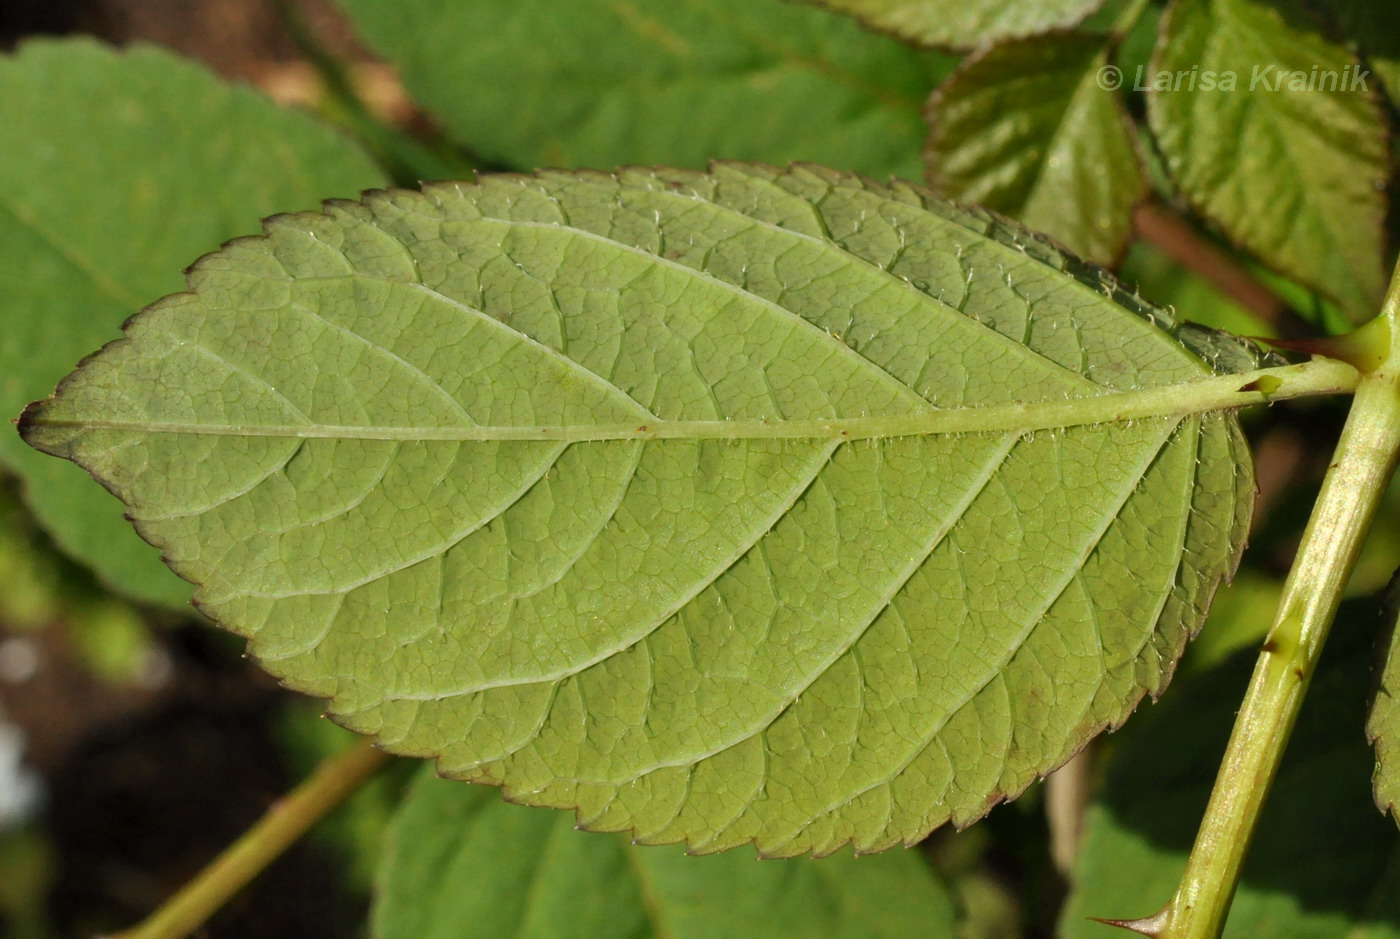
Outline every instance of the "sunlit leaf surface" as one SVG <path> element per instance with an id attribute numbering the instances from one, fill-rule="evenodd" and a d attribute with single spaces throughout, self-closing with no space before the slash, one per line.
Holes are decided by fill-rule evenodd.
<path id="1" fill-rule="evenodd" d="M 189 292 L 157 302 L 23 421 L 29 442 L 82 463 L 125 500 L 137 527 L 198 590 L 197 601 L 214 619 L 247 636 L 263 665 L 293 687 L 328 698 L 336 718 L 397 752 L 436 756 L 448 775 L 501 784 L 519 801 L 576 808 L 583 825 L 711 851 L 754 840 L 763 853 L 785 855 L 913 841 L 947 819 L 964 825 L 1053 767 L 1164 684 L 1218 583 L 1233 569 L 1250 511 L 1253 478 L 1235 418 L 1220 410 L 1260 363 L 1252 346 L 1170 321 L 1032 235 L 946 205 L 905 184 L 889 188 L 821 169 L 718 165 L 710 174 L 661 170 L 510 177 L 384 193 L 269 222 L 267 235 L 235 242 L 192 269 Z"/>

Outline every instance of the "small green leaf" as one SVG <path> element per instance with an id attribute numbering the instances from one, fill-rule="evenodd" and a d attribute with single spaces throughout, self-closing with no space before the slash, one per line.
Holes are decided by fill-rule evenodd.
<path id="1" fill-rule="evenodd" d="M 1070 27 L 1084 20 L 1102 4 L 1103 0 L 921 0 L 806 0 L 852 15 L 874 27 L 913 42 L 942 47 L 966 49 L 1003 39 L 1025 37 L 1050 30 Z"/>
<path id="2" fill-rule="evenodd" d="M 1400 630 L 1396 627 L 1400 618 L 1400 577 L 1396 577 L 1388 588 L 1385 614 L 1389 631 L 1389 641 L 1384 667 L 1374 690 L 1366 733 L 1374 745 L 1376 758 L 1373 785 L 1375 801 L 1381 811 L 1392 815 L 1400 823 L 1396 807 L 1400 802 Z"/>
<path id="3" fill-rule="evenodd" d="M 395 817 L 381 867 L 372 924 L 377 939 L 447 939 L 465 935 L 603 939 L 638 939 L 642 937 L 755 939 L 938 936 L 953 935 L 953 909 L 946 892 L 915 851 L 863 858 L 792 859 L 759 863 L 741 853 L 693 858 L 674 848 L 633 847 L 620 837 L 598 837 L 576 832 L 569 816 L 505 804 L 496 791 L 437 780 L 426 766 Z"/>
<path id="4" fill-rule="evenodd" d="M 192 269 L 189 291 L 156 303 L 21 422 L 31 444 L 80 462 L 126 501 L 136 526 L 198 590 L 201 609 L 250 640 L 263 665 L 294 688 L 329 698 L 335 716 L 396 752 L 437 756 L 445 774 L 503 785 L 518 801 L 578 808 L 583 825 L 711 851 L 755 840 L 765 854 L 826 853 L 851 840 L 864 851 L 916 840 L 945 820 L 967 824 L 1056 765 L 1163 685 L 1240 549 L 1254 493 L 1248 452 L 1229 408 L 1261 400 L 1253 346 L 1175 323 L 1041 240 L 902 184 L 886 187 L 823 169 L 719 165 L 709 174 L 672 170 L 507 176 L 386 193 L 268 222 L 267 236 L 236 241 Z M 1281 370 L 1301 390 L 1305 374 L 1347 388 L 1349 368 L 1323 364 Z"/>
<path id="5" fill-rule="evenodd" d="M 90 350 L 119 334 L 119 324 L 153 296 L 179 289 L 179 268 L 194 256 L 255 225 L 260 217 L 283 207 L 311 205 L 326 194 L 354 192 L 383 178 L 358 148 L 304 116 L 284 111 L 249 90 L 224 84 L 202 69 L 156 49 L 136 47 L 120 52 L 86 41 L 28 42 L 16 56 L 0 56 L 0 242 L 4 255 L 0 281 L 0 409 L 8 422 L 33 397 L 44 394 Z M 116 589 L 149 601 L 187 609 L 190 588 L 171 575 L 122 521 L 119 506 L 72 467 L 38 458 L 12 434 L 0 435 L 0 462 L 24 478 L 26 502 L 62 546 Z"/>
<path id="6" fill-rule="evenodd" d="M 956 61 L 868 33 L 844 17 L 780 0 L 484 0 L 466 4 L 416 0 L 388 5 L 377 0 L 339 0 L 368 42 L 397 65 L 409 90 L 440 119 L 453 139 L 486 159 L 511 168 L 661 163 L 700 169 L 715 157 L 781 163 L 805 159 L 880 176 L 918 176 L 922 102 Z"/>
<path id="7" fill-rule="evenodd" d="M 996 209 L 1056 238 L 1078 254 L 1110 266 L 1120 258 L 1132 226 L 1132 206 L 1146 193 L 1147 183 L 1134 145 L 1134 131 L 1120 103 L 1114 72 L 1107 71 L 1108 38 L 1100 35 L 1067 33 L 999 44 L 970 56 L 931 98 L 926 116 L 931 130 L 925 153 L 928 175 L 935 189 L 954 198 Z"/>
<path id="8" fill-rule="evenodd" d="M 1230 237 L 1270 266 L 1337 300 L 1357 323 L 1373 317 L 1378 310 L 1384 284 L 1385 181 L 1390 171 L 1386 128 L 1374 96 L 1354 57 L 1310 28 L 1298 13 L 1285 17 L 1278 4 L 1247 0 L 1179 0 L 1164 19 L 1154 64 L 1138 82 L 1149 89 L 1149 120 L 1172 175 L 1195 206 Z"/>
<path id="9" fill-rule="evenodd" d="M 1363 717 L 1375 613 L 1373 604 L 1352 602 L 1343 607 L 1259 825 L 1225 931 L 1227 939 L 1330 939 L 1341 936 L 1398 939 L 1400 932 L 1400 835 L 1376 816 L 1365 795 L 1371 758 L 1359 728 Z M 1176 888 L 1256 655 L 1251 649 L 1223 667 L 1184 677 L 1172 696 L 1126 729 L 1127 738 L 1113 756 L 1101 796 L 1091 808 L 1059 934 L 1070 939 L 1123 939 L 1124 931 L 1089 921 L 1087 917 L 1126 918 L 1152 914 Z"/>

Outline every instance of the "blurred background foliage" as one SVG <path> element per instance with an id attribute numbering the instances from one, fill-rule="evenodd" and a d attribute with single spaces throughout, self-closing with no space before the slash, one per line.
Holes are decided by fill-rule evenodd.
<path id="1" fill-rule="evenodd" d="M 1316 224 L 1338 226 L 1326 182 L 1281 165 L 1221 166 L 1176 129 L 1202 120 L 1185 96 L 1107 95 L 1085 83 L 1111 60 L 1129 76 L 1154 65 L 1165 30 L 1240 27 L 1266 15 L 1270 36 L 1377 69 L 1377 87 L 1344 119 L 1377 129 L 1376 140 L 1321 161 L 1338 178 L 1393 180 L 1396 58 L 1400 29 L 1385 4 L 1180 0 L 1165 23 L 1161 5 L 1109 1 L 1063 42 L 1010 38 L 972 52 L 914 47 L 832 12 L 780 0 L 710 0 L 700 3 L 527 0 L 392 4 L 368 0 L 6 0 L 0 13 L 0 283 L 0 401 L 12 418 L 147 301 L 179 288 L 179 268 L 270 215 L 378 185 L 502 170 L 660 162 L 701 167 L 709 157 L 818 162 L 875 175 L 920 178 L 1043 228 L 1189 319 L 1256 337 L 1343 330 L 1365 303 L 1371 273 L 1393 258 L 1395 214 L 1384 185 L 1362 203 L 1364 251 L 1342 248 L 1318 262 L 1232 220 L 1252 211 L 1247 185 L 1237 206 L 1204 198 L 1237 173 L 1281 177 L 1284 201 L 1323 197 Z M 0 650 L 0 934 L 18 939 L 104 933 L 140 919 L 347 736 L 244 661 L 238 641 L 209 629 L 187 605 L 188 592 L 124 526 L 116 503 L 67 465 L 51 466 L 7 437 L 0 450 Z M 1242 689 L 1340 423 L 1343 404 L 1322 400 L 1249 414 L 1261 491 L 1251 551 L 1182 665 L 1181 690 L 1073 762 L 1062 785 L 1038 788 L 967 832 L 937 832 L 917 852 L 930 877 L 948 887 L 961 937 L 1114 935 L 1086 914 L 1141 915 L 1171 892 Z M 1400 492 L 1392 490 L 1383 522 L 1371 540 L 1239 898 L 1239 936 L 1399 935 L 1396 829 L 1366 799 L 1368 754 L 1360 727 L 1380 591 L 1400 562 Z M 397 765 L 209 924 L 207 936 L 362 935 L 390 819 L 414 768 Z M 1359 272 L 1347 289 L 1325 290 L 1342 268 Z M 101 255 L 102 269 L 70 269 Z"/>

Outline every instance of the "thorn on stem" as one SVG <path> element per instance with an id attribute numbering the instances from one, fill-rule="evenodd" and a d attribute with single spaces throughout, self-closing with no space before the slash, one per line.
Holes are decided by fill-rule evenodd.
<path id="1" fill-rule="evenodd" d="M 1169 912 L 1171 908 L 1170 904 L 1159 912 L 1149 917 L 1127 920 L 1121 920 L 1090 917 L 1093 921 L 1139 933 L 1146 936 L 1153 937 L 1159 936 L 1166 925 Z"/>

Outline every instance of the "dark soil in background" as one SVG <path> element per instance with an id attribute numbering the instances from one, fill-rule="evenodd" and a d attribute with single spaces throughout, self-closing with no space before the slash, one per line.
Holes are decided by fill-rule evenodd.
<path id="1" fill-rule="evenodd" d="M 199 59 L 226 77 L 257 81 L 271 67 L 301 60 L 295 44 L 286 33 L 279 5 L 284 3 L 297 13 L 334 54 L 364 58 L 351 30 L 329 0 L 5 0 L 0 5 L 0 48 L 9 47 L 28 35 L 87 33 L 119 45 L 139 41 L 161 44 L 191 58 Z"/>

